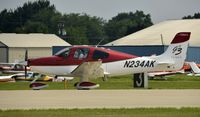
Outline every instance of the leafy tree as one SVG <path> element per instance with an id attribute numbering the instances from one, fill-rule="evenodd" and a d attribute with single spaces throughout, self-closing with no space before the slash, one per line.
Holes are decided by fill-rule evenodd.
<path id="1" fill-rule="evenodd" d="M 25 3 L 22 7 L 18 7 L 17 9 L 13 10 L 9 10 L 5 9 L 0 12 L 0 32 L 5 33 L 49 33 L 56 34 L 60 36 L 65 40 L 70 43 L 75 45 L 84 44 L 88 44 L 95 45 L 99 43 L 103 39 L 105 39 L 101 44 L 105 43 L 132 33 L 142 29 L 151 25 L 152 25 L 151 19 L 149 14 L 145 15 L 142 11 L 137 11 L 134 13 L 131 12 L 127 13 L 121 13 L 111 19 L 107 22 L 101 18 L 97 17 L 93 17 L 86 14 L 76 14 L 72 13 L 63 15 L 59 12 L 56 9 L 48 0 L 37 0 L 39 1 L 29 2 Z M 58 26 L 59 22 L 63 22 L 64 26 L 63 28 L 67 33 L 61 36 L 58 31 Z"/>
<path id="2" fill-rule="evenodd" d="M 195 13 L 193 16 L 189 15 L 187 16 L 185 16 L 181 19 L 200 19 L 200 13 Z"/>
<path id="3" fill-rule="evenodd" d="M 53 4 L 52 6 L 48 0 L 37 0 L 39 1 L 29 2 L 25 3 L 22 7 L 18 7 L 15 11 L 11 10 L 7 11 L 6 9 L 0 12 L 0 31 L 2 32 L 6 32 L 27 33 L 49 33 L 58 34 L 58 24 L 61 20 L 65 23 L 65 27 L 64 28 L 68 35 L 64 35 L 64 39 L 72 43 L 73 44 L 96 44 L 103 38 L 105 34 L 104 31 L 103 26 L 106 22 L 101 18 L 96 17 L 92 17 L 86 14 L 66 14 L 62 15 L 60 12 L 56 11 L 56 9 Z"/>
<path id="4" fill-rule="evenodd" d="M 151 26 L 153 24 L 151 20 L 151 18 L 149 14 L 146 15 L 142 12 L 144 11 L 136 11 L 135 13 L 131 12 L 127 13 L 120 13 L 116 16 L 114 17 L 110 20 L 108 22 L 105 26 L 105 31 L 109 39 L 109 41 L 113 41 L 114 40 L 122 37 L 135 32 L 147 27 Z"/>
<path id="5" fill-rule="evenodd" d="M 92 17 L 86 14 L 65 14 L 63 17 L 62 21 L 66 22 L 65 23 L 65 29 L 67 37 L 66 39 L 69 43 L 74 44 L 96 44 L 103 38 L 104 34 L 103 26 L 104 24 L 104 20 L 100 18 L 94 17 Z"/>
<path id="6" fill-rule="evenodd" d="M 65 40 L 71 44 L 75 45 L 88 44 L 88 40 L 86 34 L 85 35 L 85 30 L 83 28 L 79 27 L 68 27 L 67 29 L 66 27 L 67 36 Z"/>
<path id="7" fill-rule="evenodd" d="M 50 5 L 50 2 L 47 0 L 37 0 L 39 1 L 29 2 L 25 3 L 22 7 L 19 7 L 15 10 L 14 11 L 12 10 L 7 11 L 6 9 L 1 12 L 0 15 L 0 22 L 1 22 L 0 26 L 0 30 L 3 32 L 23 32 L 23 30 L 19 28 L 24 28 L 23 26 L 31 19 L 32 19 L 34 15 L 35 15 L 44 9 L 49 9 L 47 10 L 55 11 L 55 9 L 54 5 Z M 30 23 L 31 22 L 27 23 L 30 24 Z"/>
<path id="8" fill-rule="evenodd" d="M 54 33 L 54 35 L 57 31 L 57 23 L 61 17 L 61 16 L 62 15 L 54 10 L 48 9 L 44 9 L 40 11 L 36 14 L 32 16 L 32 18 L 27 21 L 24 25 L 25 26 L 23 26 L 19 28 L 17 28 L 16 32 L 33 33 L 33 32 L 36 33 Z"/>
<path id="9" fill-rule="evenodd" d="M 18 22 L 15 22 L 13 18 L 13 14 L 12 10 L 9 11 L 5 9 L 2 11 L 1 10 L 0 17 L 0 29 L 2 32 L 6 32 L 10 33 L 14 31 L 13 30 L 15 29 L 15 26 L 14 25 Z"/>
<path id="10" fill-rule="evenodd" d="M 48 33 L 48 27 L 44 24 L 40 22 L 34 21 L 30 21 L 26 22 L 26 23 L 24 27 L 23 26 L 24 31 L 22 32 L 30 33 L 34 32 L 35 33 Z"/>

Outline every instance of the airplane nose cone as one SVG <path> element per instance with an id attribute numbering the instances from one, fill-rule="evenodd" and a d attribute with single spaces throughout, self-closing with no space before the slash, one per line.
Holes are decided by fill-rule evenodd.
<path id="1" fill-rule="evenodd" d="M 29 65 L 27 66 L 32 66 L 45 65 L 47 63 L 44 58 L 37 58 L 35 59 L 28 59 L 27 64 Z"/>
<path id="2" fill-rule="evenodd" d="M 33 59 L 28 59 L 27 62 L 27 66 L 33 66 L 35 62 L 35 60 Z"/>

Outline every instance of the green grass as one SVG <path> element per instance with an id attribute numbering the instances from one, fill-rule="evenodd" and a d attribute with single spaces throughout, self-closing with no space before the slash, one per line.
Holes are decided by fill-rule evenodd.
<path id="1" fill-rule="evenodd" d="M 40 110 L 4 110 L 6 111 L 0 110 L 0 117 L 199 117 L 200 115 L 200 108 L 182 108 L 178 109 L 174 108 L 143 108 L 127 109 L 121 108 L 123 109 L 60 109 Z"/>
<path id="2" fill-rule="evenodd" d="M 149 80 L 149 88 L 152 89 L 200 89 L 200 77 L 188 76 L 187 76 L 183 74 L 177 74 L 179 75 L 172 76 L 167 78 L 167 80 Z M 133 89 L 132 80 L 132 75 L 127 75 L 125 76 L 121 76 L 108 78 L 108 81 L 104 82 L 101 78 L 91 80 L 89 81 L 94 82 L 100 84 L 100 87 L 96 89 Z M 0 85 L 0 90 L 31 90 L 29 87 L 29 82 L 13 82 L 15 83 L 10 82 L 4 83 L 6 82 L 1 82 Z M 46 90 L 60 90 L 64 89 L 64 83 L 62 82 L 45 82 L 50 86 L 47 88 L 44 89 Z M 74 87 L 74 83 L 78 82 L 80 80 L 77 78 L 71 81 L 68 81 L 67 85 L 67 89 L 75 89 Z"/>

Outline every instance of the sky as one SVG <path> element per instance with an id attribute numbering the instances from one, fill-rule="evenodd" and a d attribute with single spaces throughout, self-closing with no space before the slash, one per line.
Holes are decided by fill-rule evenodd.
<path id="1" fill-rule="evenodd" d="M 69 13 L 86 13 L 92 16 L 102 17 L 106 20 L 108 20 L 115 16 L 119 13 L 124 12 L 135 12 L 136 10 L 140 10 L 144 11 L 145 14 L 150 14 L 152 19 L 153 23 L 158 23 L 167 20 L 177 19 L 181 19 L 184 16 L 192 15 L 195 13 L 200 12 L 200 0 L 48 0 L 53 4 L 54 4 L 56 8 L 59 12 L 68 14 Z M 0 11 L 1 11 L 6 8 L 7 9 L 15 9 L 20 6 L 21 6 L 26 2 L 31 1 L 35 1 L 33 0 L 0 0 Z"/>

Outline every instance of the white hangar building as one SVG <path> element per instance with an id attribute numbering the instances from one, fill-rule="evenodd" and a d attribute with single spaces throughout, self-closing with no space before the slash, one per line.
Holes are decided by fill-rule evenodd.
<path id="1" fill-rule="evenodd" d="M 28 57 L 30 58 L 34 58 L 47 56 L 51 56 L 52 54 L 52 46 L 70 46 L 70 44 L 66 42 L 57 36 L 53 34 L 42 34 L 38 33 L 28 34 L 24 34 L 6 33 L 0 33 L 0 62 L 15 62 L 24 60 L 25 52 L 27 49 L 28 51 Z"/>
<path id="2" fill-rule="evenodd" d="M 114 49 L 132 54 L 135 54 L 139 56 L 143 56 L 155 54 L 159 54 L 163 53 L 166 48 L 171 42 L 175 35 L 179 32 L 191 32 L 191 36 L 189 42 L 189 47 L 187 55 L 187 61 L 194 61 L 200 63 L 200 19 L 187 19 L 183 20 L 170 20 L 162 22 L 159 23 L 142 30 L 116 40 L 105 45 L 108 46 L 113 46 Z"/>

